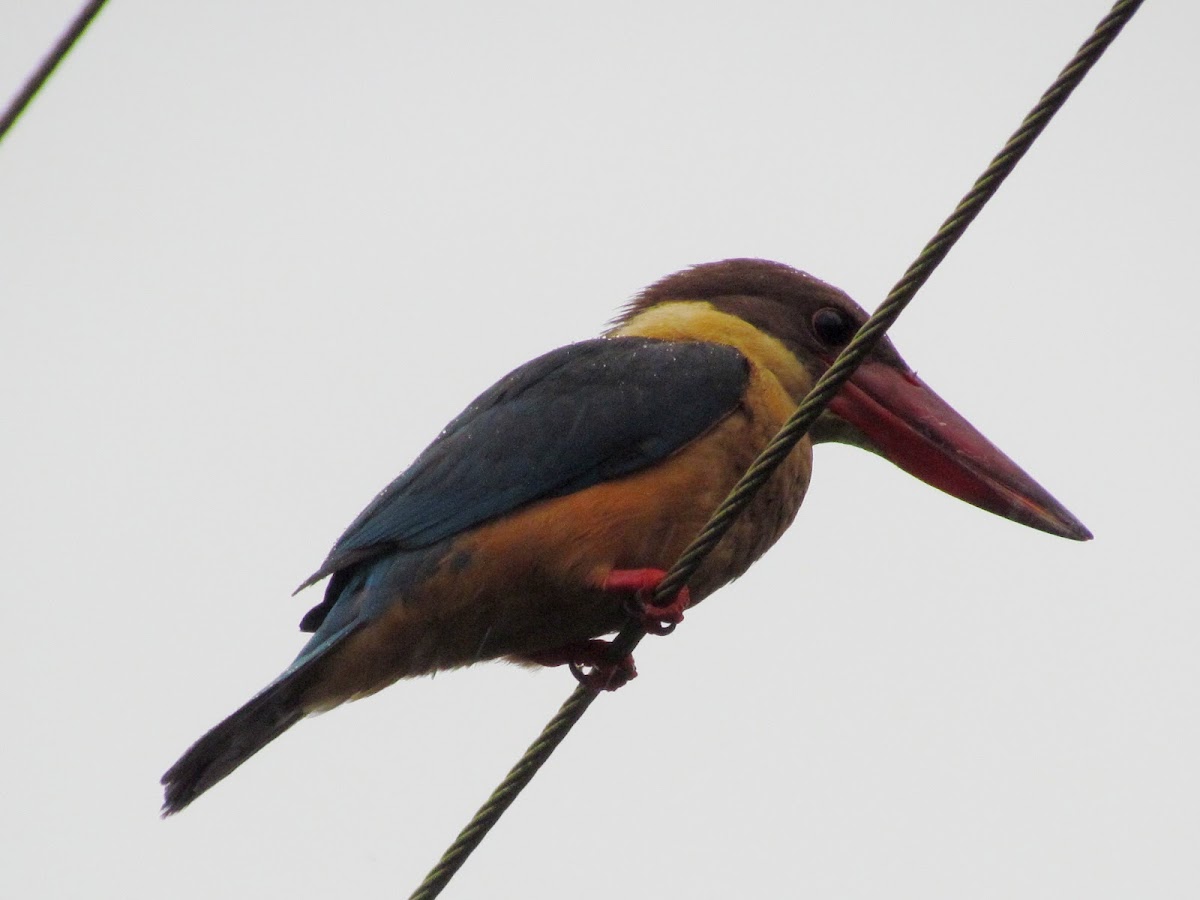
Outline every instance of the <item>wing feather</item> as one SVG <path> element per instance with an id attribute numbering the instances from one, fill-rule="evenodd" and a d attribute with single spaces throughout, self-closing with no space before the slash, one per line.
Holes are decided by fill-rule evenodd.
<path id="1" fill-rule="evenodd" d="M 567 494 L 653 465 L 706 431 L 736 408 L 748 381 L 748 361 L 734 348 L 720 344 L 619 337 L 589 340 L 555 350 L 516 369 L 478 397 L 450 423 L 413 464 L 382 491 L 352 523 L 302 589 L 326 576 L 387 552 L 419 549 L 538 500 Z"/>

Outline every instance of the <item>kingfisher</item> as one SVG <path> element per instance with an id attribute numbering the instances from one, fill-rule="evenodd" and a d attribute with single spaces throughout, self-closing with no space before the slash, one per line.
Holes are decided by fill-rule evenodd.
<path id="1" fill-rule="evenodd" d="M 1020 524 L 1073 540 L 1091 539 L 1087 528 L 917 377 L 885 337 L 774 473 L 683 589 L 663 605 L 654 602 L 655 586 L 868 316 L 846 293 L 804 272 L 766 259 L 732 259 L 699 265 L 665 277 L 632 298 L 601 337 L 561 347 L 522 365 L 480 395 L 354 520 L 301 590 L 328 578 L 322 600 L 303 616 L 299 628 L 312 636 L 281 675 L 193 744 L 165 774 L 163 815 L 175 814 L 304 717 L 374 693 L 398 680 L 500 658 L 528 665 L 570 665 L 590 689 L 614 689 L 636 675 L 631 659 L 609 660 L 604 639 L 637 615 L 649 632 L 668 632 L 689 609 L 741 574 L 782 536 L 800 508 L 811 476 L 812 444 L 836 441 L 874 452 L 934 487 Z"/>

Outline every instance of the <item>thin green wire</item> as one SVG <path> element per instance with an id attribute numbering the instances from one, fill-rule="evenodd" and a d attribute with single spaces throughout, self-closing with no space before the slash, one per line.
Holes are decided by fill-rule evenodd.
<path id="1" fill-rule="evenodd" d="M 712 516 L 707 525 L 670 570 L 655 592 L 655 602 L 663 605 L 681 589 L 754 496 L 887 331 L 1079 83 L 1140 6 L 1143 0 L 1119 0 L 1104 18 L 923 250 L 870 319 L 865 323 Z M 580 684 L 452 844 L 408 900 L 431 900 L 439 895 L 451 878 L 566 736 L 598 694 Z M 633 651 L 646 633 L 639 622 L 631 621 L 611 642 L 609 654 L 615 660 Z"/>
<path id="2" fill-rule="evenodd" d="M 29 77 L 0 117 L 0 142 L 2 140 L 42 87 L 56 68 L 66 56 L 105 4 L 106 0 L 90 0 L 81 10 L 48 53 L 37 68 Z"/>

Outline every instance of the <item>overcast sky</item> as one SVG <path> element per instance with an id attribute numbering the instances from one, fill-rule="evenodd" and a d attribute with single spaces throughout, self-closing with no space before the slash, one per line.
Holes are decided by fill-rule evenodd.
<path id="1" fill-rule="evenodd" d="M 160 822 L 158 777 L 189 743 L 283 669 L 303 642 L 295 624 L 319 593 L 288 597 L 356 513 L 482 388 L 532 355 L 597 333 L 620 304 L 645 284 L 689 264 L 743 254 L 780 259 L 837 284 L 873 308 L 1106 10 L 1107 2 L 436 4 L 125 1 L 111 4 L 0 148 L 0 530 L 6 593 L 0 642 L 0 895 L 7 897 L 406 897 L 573 687 L 569 674 L 492 664 L 410 683 L 298 726 L 175 820 Z M 854 448 L 819 447 L 810 495 L 794 528 L 750 574 L 700 607 L 672 637 L 641 644 L 638 682 L 596 704 L 447 890 L 445 897 L 1193 898 L 1200 895 L 1200 601 L 1196 600 L 1197 400 L 1198 6 L 1152 0 L 1126 30 L 892 332 L 919 373 L 1096 532 L 1090 545 L 1054 539 L 964 506 Z M 0 94 L 11 95 L 75 11 L 76 2 L 0 0 Z"/>

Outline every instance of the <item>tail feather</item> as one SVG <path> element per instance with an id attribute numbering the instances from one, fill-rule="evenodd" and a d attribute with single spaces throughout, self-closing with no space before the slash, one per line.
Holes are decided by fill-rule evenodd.
<path id="1" fill-rule="evenodd" d="M 326 654 L 357 629 L 358 623 L 351 623 L 328 637 L 315 636 L 289 668 L 268 686 L 196 741 L 162 777 L 161 782 L 164 787 L 163 817 L 177 813 L 309 713 L 304 704 L 305 694 L 320 675 L 319 663 Z"/>
<path id="2" fill-rule="evenodd" d="M 304 673 L 288 673 L 269 686 L 197 740 L 163 776 L 161 781 L 164 789 L 163 817 L 177 813 L 306 715 L 299 701 L 303 686 L 292 675 Z"/>

